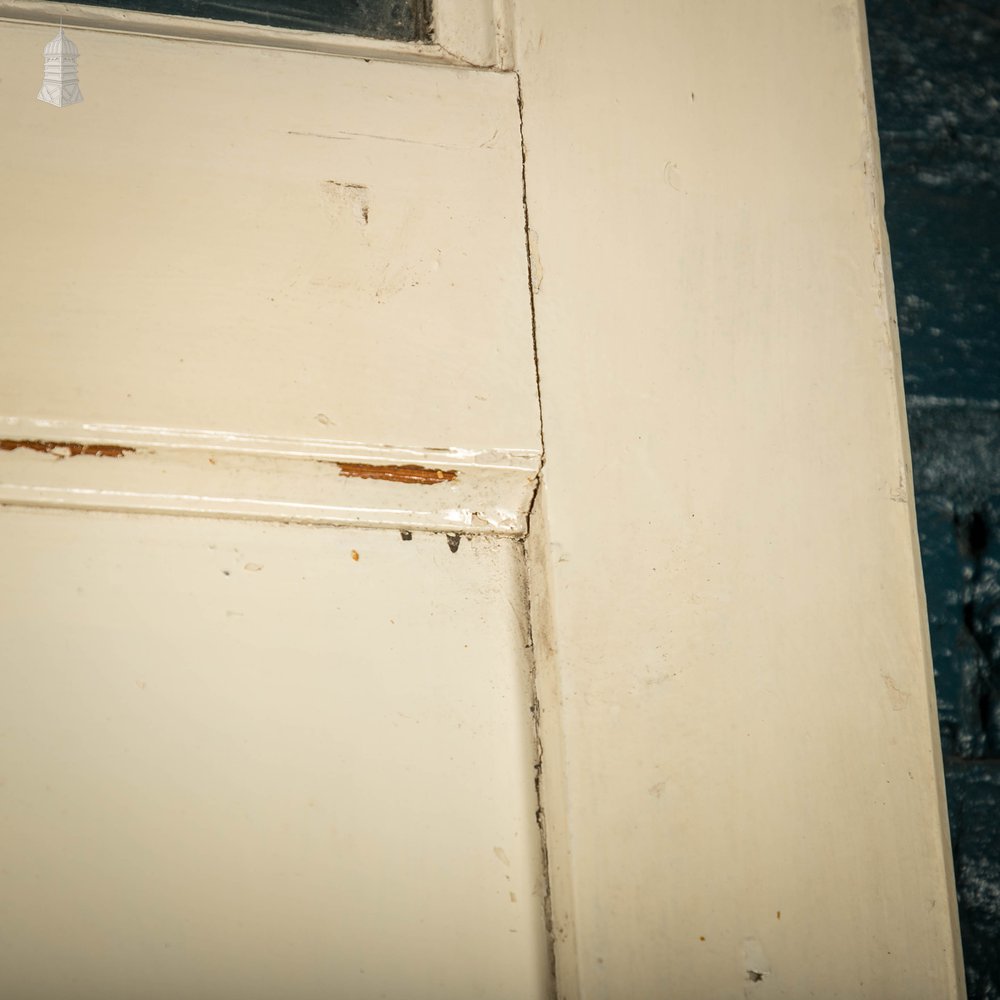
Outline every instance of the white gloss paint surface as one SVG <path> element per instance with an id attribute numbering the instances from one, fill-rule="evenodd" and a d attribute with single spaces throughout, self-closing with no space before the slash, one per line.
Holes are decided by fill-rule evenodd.
<path id="1" fill-rule="evenodd" d="M 5 417 L 261 438 L 357 441 L 377 446 L 538 452 L 539 442 L 524 233 L 516 80 L 509 74 L 73 29 L 87 83 L 87 102 L 59 115 L 6 84 L 0 91 L 0 115 L 5 131 L 0 217 L 8 236 L 0 243 L 0 319 L 8 334 L 0 342 L 0 411 Z M 0 54 L 5 81 L 36 80 L 48 26 L 0 21 Z"/>
<path id="2" fill-rule="evenodd" d="M 385 526 L 523 534 L 541 452 L 525 255 L 518 109 L 514 77 L 479 71 L 127 35 L 76 27 L 91 98 L 71 116 L 44 116 L 13 88 L 0 88 L 0 111 L 14 140 L 4 147 L 0 214 L 7 237 L 0 244 L 0 422 L 0 502 Z M 13 80 L 37 65 L 44 25 L 0 22 L 0 57 Z M 430 487 L 339 476 L 342 462 L 415 466 L 456 476 Z M 124 449 L 121 459 L 67 458 L 60 449 L 67 442 Z"/>
<path id="3" fill-rule="evenodd" d="M 61 114 L 34 101 L 39 52 L 52 26 L 0 22 L 0 114 L 13 141 L 0 148 L 0 429 L 0 671 L 4 780 L 0 795 L 0 993 L 28 1000 L 153 997 L 545 997 L 549 987 L 534 779 L 530 646 L 538 658 L 544 808 L 559 998 L 958 1000 L 963 991 L 878 167 L 862 12 L 855 2 L 641 4 L 617 19 L 595 0 L 494 3 L 505 15 L 503 35 L 469 34 L 463 44 L 516 61 L 517 75 L 73 29 L 86 71 L 87 103 Z M 456 478 L 430 486 L 340 476 L 338 461 L 458 471 Z M 529 237 L 523 216 L 518 101 L 523 103 Z M 531 570 L 530 627 L 518 541 L 526 528 Z M 64 443 L 125 449 L 120 457 L 74 454 Z"/>
<path id="4" fill-rule="evenodd" d="M 0 821 L 0 996 L 29 1000 L 177 1000 L 547 998 L 551 977 L 535 778 L 532 668 L 521 540 L 541 458 L 524 232 L 516 79 L 442 64 L 443 52 L 343 43 L 356 59 L 216 42 L 142 37 L 140 19 L 106 11 L 99 30 L 73 26 L 88 101 L 58 114 L 34 100 L 47 25 L 0 20 L 0 171 Z M 53 5 L 6 4 L 0 14 L 51 16 Z"/>
<path id="5" fill-rule="evenodd" d="M 534 555 L 532 614 L 542 707 L 543 784 L 560 996 L 584 1000 L 635 998 L 941 1000 L 965 995 L 916 532 L 863 11 L 857 2 L 662 2 L 613 10 L 596 0 L 528 0 L 516 4 L 515 34 L 523 104 L 529 225 L 537 235 L 533 274 L 546 464 L 527 542 Z"/>
<path id="6" fill-rule="evenodd" d="M 6 428 L 0 449 L 0 502 L 28 505 L 72 507 L 153 513 L 179 513 L 335 524 L 489 532 L 523 535 L 527 527 L 527 512 L 536 487 L 540 456 L 441 448 L 429 450 L 383 448 L 336 442 L 258 439 L 227 435 L 179 435 L 134 428 L 82 428 L 47 421 L 0 420 L 0 428 Z"/>
<path id="7" fill-rule="evenodd" d="M 546 997 L 548 977 L 534 785 L 530 666 L 525 650 L 523 569 L 520 543 L 502 539 L 464 539 L 454 553 L 441 535 L 292 525 L 0 508 L 4 558 L 0 567 L 0 725 L 3 765 L 0 812 L 0 994 L 21 1000 L 207 997 L 231 1000 L 341 996 L 356 998 Z"/>

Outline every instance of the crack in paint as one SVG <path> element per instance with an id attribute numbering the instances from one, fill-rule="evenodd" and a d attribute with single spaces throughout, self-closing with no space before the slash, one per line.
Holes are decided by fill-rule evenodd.
<path id="1" fill-rule="evenodd" d="M 533 273 L 535 266 L 540 264 L 537 254 L 537 234 L 531 229 L 529 213 L 527 187 L 527 151 L 524 127 L 524 103 L 520 75 L 515 73 L 521 155 L 522 206 L 524 225 L 524 248 L 527 270 L 527 289 L 530 314 L 533 356 L 541 451 L 533 492 L 527 508 L 526 519 L 530 531 L 530 518 L 539 492 L 545 461 L 545 439 L 538 346 L 536 307 L 535 297 L 541 288 L 541 275 Z"/>

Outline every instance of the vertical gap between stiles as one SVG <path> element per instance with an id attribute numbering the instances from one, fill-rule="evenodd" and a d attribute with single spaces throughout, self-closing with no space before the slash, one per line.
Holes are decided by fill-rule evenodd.
<path id="1" fill-rule="evenodd" d="M 553 1000 L 558 997 L 555 955 L 555 943 L 547 837 L 544 807 L 542 800 L 542 775 L 544 751 L 540 731 L 540 705 L 538 692 L 537 661 L 534 642 L 529 562 L 524 538 L 519 540 L 523 590 L 523 611 L 525 618 L 526 649 L 528 657 L 529 705 L 534 753 L 535 818 L 539 836 L 541 873 L 543 894 L 542 898 L 548 969 L 548 995 Z"/>
<path id="2" fill-rule="evenodd" d="M 539 832 L 543 887 L 543 909 L 549 973 L 549 995 L 554 1000 L 558 997 L 558 988 L 555 955 L 555 943 L 547 837 L 542 791 L 543 748 L 540 730 L 540 710 L 537 673 L 538 665 L 534 643 L 530 578 L 530 572 L 525 537 L 520 542 L 524 587 L 524 611 L 526 618 L 526 634 L 529 659 L 530 703 L 535 754 L 534 767 L 534 781 L 536 797 L 536 821 Z M 515 70 L 521 161 L 522 204 L 524 223 L 524 247 L 527 269 L 527 289 L 530 311 L 531 333 L 538 413 L 541 454 L 535 484 L 526 514 L 526 534 L 531 528 L 531 520 L 542 479 L 546 455 L 539 363 L 534 280 L 527 187 L 526 146 L 524 128 L 524 104 L 520 74 Z"/>

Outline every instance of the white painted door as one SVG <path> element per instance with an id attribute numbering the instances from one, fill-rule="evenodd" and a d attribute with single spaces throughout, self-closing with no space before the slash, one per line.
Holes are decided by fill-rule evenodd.
<path id="1" fill-rule="evenodd" d="M 0 996 L 27 998 L 545 997 L 551 980 L 535 772 L 532 669 L 521 536 L 541 454 L 525 248 L 517 83 L 505 73 L 74 29 L 85 103 L 59 111 L 33 99 L 49 26 L 2 23 L 0 246 L 0 623 L 0 846 Z"/>
<path id="2" fill-rule="evenodd" d="M 909 471 L 861 0 L 662 2 L 611 10 L 605 0 L 482 1 L 511 15 L 511 46 L 487 32 L 454 36 L 483 62 L 513 60 L 518 75 L 456 67 L 444 48 L 318 54 L 126 34 L 132 16 L 77 35 L 85 104 L 58 111 L 33 101 L 50 26 L 0 22 L 0 605 L 2 914 L 0 994 L 22 997 L 163 996 L 540 997 L 550 989 L 533 778 L 538 759 L 557 995 L 572 1000 L 851 997 L 959 1000 L 964 993 Z M 0 16 L 59 16 L 41 0 L 0 0 Z M 530 641 L 519 538 L 530 553 Z M 439 0 L 461 27 L 472 0 Z M 543 473 L 534 351 L 546 434 Z"/>

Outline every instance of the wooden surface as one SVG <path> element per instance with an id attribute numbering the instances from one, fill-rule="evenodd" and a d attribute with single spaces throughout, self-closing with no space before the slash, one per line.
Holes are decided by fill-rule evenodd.
<path id="1" fill-rule="evenodd" d="M 0 113 L 8 138 L 0 154 L 0 629 L 0 995 L 20 1000 L 150 998 L 540 998 L 548 996 L 552 968 L 544 918 L 545 882 L 537 814 L 532 668 L 521 545 L 541 455 L 527 272 L 516 79 L 418 61 L 443 54 L 380 47 L 394 62 L 165 39 L 74 27 L 84 104 L 59 111 L 35 101 L 49 27 L 0 21 Z"/>
<path id="2" fill-rule="evenodd" d="M 918 562 L 863 21 L 855 2 L 636 4 L 621 18 L 594 1 L 538 0 L 516 5 L 517 66 L 521 76 L 544 438 L 543 509 L 533 515 L 529 542 L 536 550 L 533 625 L 543 687 L 543 775 L 561 996 L 587 998 L 852 998 L 936 1000 L 963 995 L 922 588 Z"/>
<path id="3" fill-rule="evenodd" d="M 509 539 L 463 539 L 454 553 L 442 535 L 293 525 L 0 508 L 0 629 L 0 725 L 3 767 L 0 793 L 0 995 L 21 1000 L 205 997 L 214 1000 L 293 998 L 540 998 L 547 996 L 548 970 L 533 765 L 530 664 L 526 655 L 521 545 Z"/>
<path id="4" fill-rule="evenodd" d="M 0 108 L 12 139 L 0 153 L 5 182 L 0 195 L 0 317 L 7 332 L 0 345 L 0 499 L 20 503 L 273 517 L 330 522 L 523 533 L 540 452 L 524 232 L 516 80 L 500 74 L 74 30 L 85 102 L 61 114 L 33 99 L 49 29 L 35 24 L 0 24 L 0 50 L 15 85 L 0 90 Z M 335 463 L 409 464 L 461 476 L 433 493 L 391 482 L 347 483 Z M 61 461 L 60 446 L 76 443 L 118 452 L 118 462 Z"/>
<path id="5" fill-rule="evenodd" d="M 84 489 L 92 469 L 148 471 L 150 440 L 164 445 L 177 483 L 196 459 L 218 501 L 238 459 L 252 452 L 259 498 L 269 461 L 331 460 L 346 487 L 441 491 L 463 481 L 456 458 L 533 477 L 540 449 L 527 284 L 517 101 L 523 99 L 531 261 L 547 460 L 530 532 L 532 645 L 539 658 L 544 800 L 560 995 L 575 998 L 960 998 L 962 989 L 894 326 L 863 31 L 856 4 L 651 3 L 616 21 L 595 1 L 541 0 L 513 6 L 518 76 L 76 32 L 85 104 L 59 111 L 33 101 L 47 28 L 2 24 L 0 110 L 19 139 L 2 147 L 0 287 L 0 412 L 9 440 L 42 443 L 0 448 L 9 487 Z M 359 530 L 5 509 L 8 636 L 7 668 L 23 795 L 9 798 L 23 863 L 5 900 L 18 964 L 0 963 L 19 996 L 57 992 L 76 973 L 85 992 L 133 997 L 153 940 L 186 941 L 187 962 L 157 964 L 166 997 L 219 975 L 242 996 L 313 989 L 315 930 L 344 920 L 336 879 L 357 879 L 356 909 L 333 946 L 328 981 L 363 997 L 360 975 L 337 962 L 360 950 L 376 961 L 390 994 L 400 974 L 436 995 L 545 995 L 539 913 L 502 929 L 500 913 L 533 882 L 531 764 L 516 580 L 507 543 Z M 357 771 L 305 770 L 343 803 L 370 867 L 309 844 L 321 883 L 286 897 L 284 790 L 292 763 L 335 758 L 346 732 Z M 172 831 L 162 871 L 208 872 L 189 938 L 120 917 L 149 911 L 129 894 L 148 885 L 163 914 L 191 912 L 182 879 L 147 881 L 140 839 L 108 825 L 128 804 L 72 777 L 117 774 L 170 794 L 139 799 L 141 822 Z M 196 743 L 185 744 L 180 773 L 194 777 L 196 832 L 171 812 L 173 729 L 194 705 L 217 771 L 201 773 Z M 152 730 L 112 686 L 148 661 L 171 697 Z M 268 921 L 213 938 L 245 906 L 250 883 L 303 933 L 268 950 Z M 463 725 L 461 740 L 399 741 L 386 716 L 398 685 L 427 723 Z M 38 963 L 61 903 L 92 899 L 58 961 Z M 444 485 L 339 474 L 356 464 L 460 472 Z M 413 610 L 404 663 L 383 610 L 391 603 Z M 270 565 L 280 569 L 266 591 L 231 605 L 225 583 L 263 581 Z M 358 666 L 319 698 L 314 682 L 332 662 Z M 418 896 L 441 883 L 432 920 L 414 927 Z M 250 629 L 231 648 L 223 611 L 242 611 Z M 491 883 L 506 858 L 523 871 L 520 890 Z M 413 973 L 421 956 L 457 979 L 437 983 Z M 264 740 L 260 769 L 228 737 Z M 269 804 L 259 837 L 240 805 Z M 494 552 L 465 577 L 447 560 Z M 245 881 L 261 846 L 274 846 L 257 883 Z M 433 813 L 415 847 L 407 837 L 425 804 Z M 273 708 L 289 744 L 258 723 Z M 462 780 L 435 766 L 455 748 Z M 518 832 L 519 861 L 493 831 Z M 110 696 L 118 713 L 104 729 L 97 710 Z M 433 698 L 425 677 L 443 677 L 447 698 Z M 228 651 L 248 651 L 252 684 Z M 492 889 L 479 925 L 471 897 Z M 214 563 L 220 537 L 238 563 Z M 90 757 L 72 752 L 100 733 Z"/>
<path id="6" fill-rule="evenodd" d="M 428 529 L 449 532 L 523 535 L 527 529 L 527 513 L 537 486 L 539 455 L 530 453 L 478 452 L 462 449 L 397 449 L 324 442 L 246 438 L 242 436 L 157 434 L 137 428 L 103 428 L 97 436 L 80 427 L 13 419 L 0 424 L 0 470 L 0 503 L 155 513 L 179 513 L 331 524 Z"/>
<path id="7" fill-rule="evenodd" d="M 538 422 L 525 259 L 516 81 L 508 75 L 74 30 L 84 104 L 57 110 L 35 100 L 49 27 L 4 22 L 0 28 L 0 56 L 6 69 L 0 111 L 9 138 L 0 155 L 5 182 L 0 193 L 0 318 L 7 333 L 0 343 L 0 416 L 106 428 L 143 428 L 411 448 L 538 451 Z"/>

